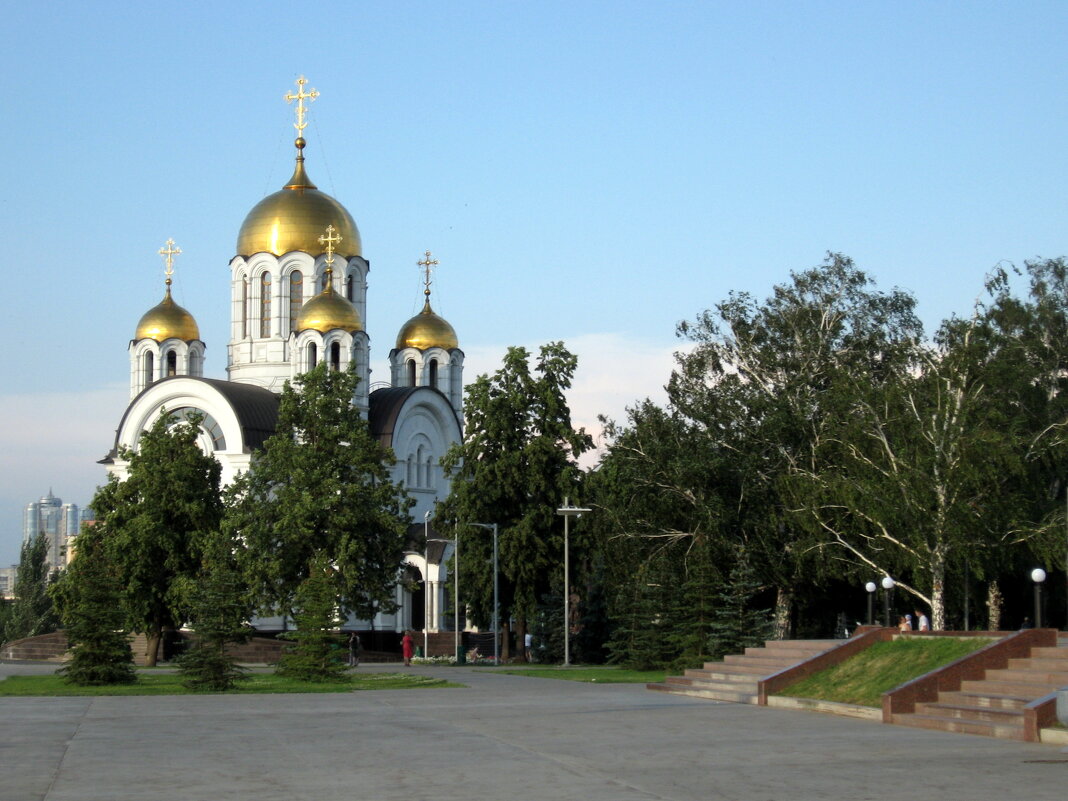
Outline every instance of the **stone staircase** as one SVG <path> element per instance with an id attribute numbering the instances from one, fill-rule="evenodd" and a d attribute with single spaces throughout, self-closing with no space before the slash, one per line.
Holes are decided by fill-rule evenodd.
<path id="1" fill-rule="evenodd" d="M 758 681 L 782 670 L 799 664 L 829 649 L 842 644 L 842 640 L 783 640 L 779 641 L 767 641 L 763 647 L 746 648 L 744 655 L 727 655 L 722 662 L 709 662 L 699 669 L 689 669 L 680 677 L 667 677 L 664 682 L 647 684 L 647 689 L 713 700 L 758 704 Z"/>
<path id="2" fill-rule="evenodd" d="M 1004 669 L 987 669 L 981 679 L 961 681 L 959 690 L 939 692 L 936 700 L 916 703 L 913 713 L 893 714 L 891 722 L 895 724 L 1025 741 L 1024 709 L 1030 703 L 1062 687 L 1068 687 L 1068 634 L 1060 633 L 1055 647 L 1032 647 L 1028 658 L 1011 658 Z"/>

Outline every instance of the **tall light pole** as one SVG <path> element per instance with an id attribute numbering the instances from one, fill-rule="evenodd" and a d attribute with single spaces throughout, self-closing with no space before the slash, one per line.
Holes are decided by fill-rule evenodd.
<path id="1" fill-rule="evenodd" d="M 430 601 L 429 560 L 429 520 L 431 516 L 431 511 L 427 510 L 424 515 L 424 625 L 423 629 L 424 637 L 423 658 L 429 657 L 428 644 Z"/>
<path id="2" fill-rule="evenodd" d="M 1030 576 L 1034 584 L 1034 607 L 1035 611 L 1034 626 L 1036 629 L 1042 627 L 1041 604 L 1041 587 L 1046 578 L 1046 572 L 1041 568 L 1036 568 L 1031 572 Z"/>
<path id="3" fill-rule="evenodd" d="M 569 498 L 565 497 L 564 506 L 556 510 L 558 515 L 564 516 L 564 585 L 563 589 L 564 599 L 564 666 L 570 666 L 569 641 L 570 603 L 569 545 L 569 519 L 574 516 L 579 517 L 584 513 L 591 512 L 589 508 L 574 507 L 570 505 Z"/>
<path id="4" fill-rule="evenodd" d="M 494 664 L 499 666 L 499 580 L 498 557 L 498 524 L 476 523 L 470 523 L 467 525 L 487 529 L 491 529 L 493 534 L 493 567 L 494 579 L 493 583 L 494 591 L 493 620 L 494 642 Z"/>
<path id="5" fill-rule="evenodd" d="M 865 584 L 865 588 L 868 594 L 867 615 L 867 623 L 869 626 L 873 625 L 873 602 L 874 596 L 877 590 L 877 585 L 873 582 L 870 581 Z"/>
<path id="6" fill-rule="evenodd" d="M 884 626 L 891 627 L 890 616 L 890 612 L 889 597 L 891 589 L 895 586 L 896 582 L 888 575 L 881 580 L 881 585 L 884 590 L 884 613 L 885 615 Z"/>

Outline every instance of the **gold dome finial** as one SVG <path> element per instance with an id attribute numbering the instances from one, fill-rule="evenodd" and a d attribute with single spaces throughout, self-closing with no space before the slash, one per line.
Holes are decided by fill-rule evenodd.
<path id="1" fill-rule="evenodd" d="M 296 321 L 295 330 L 299 332 L 309 329 L 313 329 L 323 333 L 336 329 L 355 331 L 363 330 L 363 325 L 358 312 L 350 301 L 343 296 L 334 292 L 332 276 L 332 266 L 334 258 L 334 246 L 343 240 L 332 224 L 327 226 L 325 235 L 321 235 L 318 240 L 326 249 L 325 286 L 321 293 L 304 304 Z"/>
<path id="2" fill-rule="evenodd" d="M 173 238 L 169 238 L 164 245 L 158 252 L 164 259 L 166 265 L 165 274 L 166 278 L 165 282 L 168 293 L 172 281 L 174 256 L 182 254 L 181 249 L 176 247 Z"/>
<path id="3" fill-rule="evenodd" d="M 302 74 L 297 80 L 298 92 L 294 94 L 290 92 L 285 95 L 284 98 L 288 104 L 295 100 L 297 101 L 296 111 L 297 121 L 293 124 L 297 131 L 298 142 L 303 139 L 303 130 L 307 124 L 305 119 L 306 109 L 304 104 L 304 100 L 314 101 L 320 94 L 317 90 L 313 88 L 307 93 L 304 92 L 304 87 L 308 82 Z M 303 142 L 297 146 L 302 147 Z"/>
<path id="4" fill-rule="evenodd" d="M 431 258 L 431 251 L 427 250 L 424 255 L 424 259 L 417 261 L 418 265 L 424 268 L 424 294 L 428 305 L 431 292 L 430 287 L 432 282 L 431 275 L 431 271 L 432 267 L 439 265 L 439 261 Z"/>
<path id="5" fill-rule="evenodd" d="M 337 234 L 333 224 L 327 226 L 325 235 L 318 238 L 319 243 L 325 246 L 326 250 L 326 265 L 327 287 L 332 289 L 332 267 L 334 259 L 334 245 L 338 244 L 343 241 L 343 237 Z"/>

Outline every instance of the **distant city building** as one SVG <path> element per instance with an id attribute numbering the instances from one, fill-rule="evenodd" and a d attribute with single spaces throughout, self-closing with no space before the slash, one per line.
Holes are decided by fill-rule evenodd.
<path id="1" fill-rule="evenodd" d="M 14 596 L 14 586 L 17 570 L 17 566 L 10 566 L 12 567 L 0 568 L 0 598 L 12 600 Z"/>
<path id="2" fill-rule="evenodd" d="M 23 543 L 29 542 L 37 533 L 45 533 L 48 545 L 46 561 L 50 568 L 64 568 L 67 563 L 67 550 L 68 540 L 76 536 L 83 518 L 76 504 L 69 503 L 65 504 L 49 490 L 48 494 L 37 501 L 29 503 L 24 510 L 23 533 Z"/>

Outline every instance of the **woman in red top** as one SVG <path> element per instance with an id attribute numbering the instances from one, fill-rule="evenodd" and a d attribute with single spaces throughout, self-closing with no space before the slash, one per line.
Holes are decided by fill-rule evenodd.
<path id="1" fill-rule="evenodd" d="M 414 652 L 414 641 L 410 632 L 406 630 L 401 641 L 403 657 L 405 666 L 410 666 L 410 661 Z"/>

